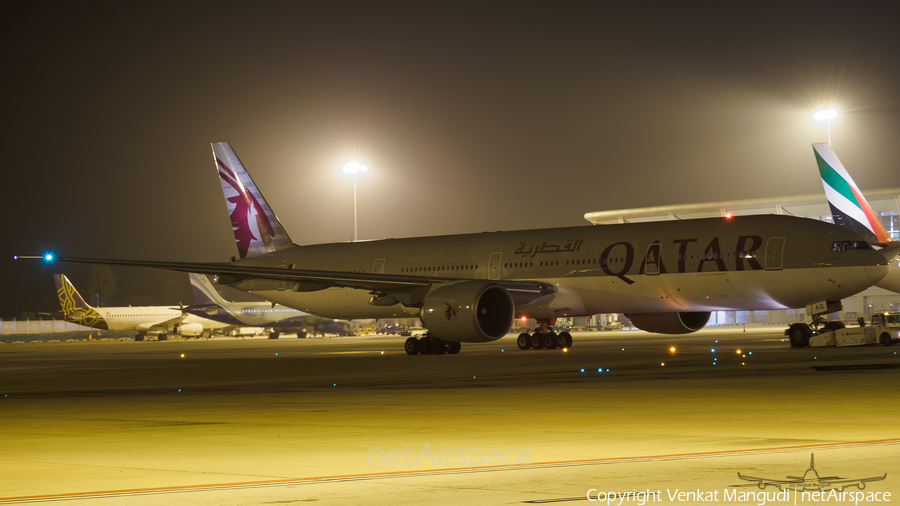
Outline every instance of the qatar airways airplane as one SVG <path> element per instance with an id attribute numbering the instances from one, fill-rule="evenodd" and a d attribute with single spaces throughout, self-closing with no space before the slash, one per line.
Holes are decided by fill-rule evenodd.
<path id="1" fill-rule="evenodd" d="M 211 275 L 215 283 L 227 285 L 282 305 L 327 318 L 344 319 L 418 317 L 429 332 L 421 338 L 409 338 L 404 345 L 408 354 L 458 353 L 462 342 L 489 342 L 506 336 L 515 317 L 535 317 L 540 327 L 532 334 L 519 335 L 519 348 L 571 346 L 571 335 L 551 332 L 556 317 L 623 312 L 639 329 L 675 335 L 702 329 L 713 310 L 773 310 L 813 306 L 821 312 L 833 311 L 841 299 L 857 293 L 880 281 L 888 271 L 887 259 L 897 251 L 875 250 L 857 232 L 831 224 L 792 216 L 772 215 L 510 231 L 299 246 L 293 242 L 228 142 L 212 143 L 213 160 L 230 216 L 239 257 L 223 263 L 171 262 L 60 257 L 57 261 L 135 266 Z M 834 243 L 853 245 L 836 253 Z"/>

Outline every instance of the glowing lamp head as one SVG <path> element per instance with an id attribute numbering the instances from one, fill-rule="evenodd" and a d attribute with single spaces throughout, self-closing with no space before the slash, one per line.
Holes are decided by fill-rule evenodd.
<path id="1" fill-rule="evenodd" d="M 818 109 L 813 115 L 813 119 L 820 122 L 825 121 L 829 121 L 837 118 L 838 114 L 838 110 L 834 107 Z"/>
<path id="2" fill-rule="evenodd" d="M 343 173 L 354 177 L 366 172 L 368 171 L 368 167 L 357 160 L 352 160 L 343 165 L 341 169 Z"/>
<path id="3" fill-rule="evenodd" d="M 522 315 L 524 316 L 521 317 L 521 321 L 523 321 L 523 322 L 527 320 L 527 316 Z"/>
<path id="4" fill-rule="evenodd" d="M 46 262 L 50 262 L 53 261 L 54 257 L 55 256 L 51 253 L 48 253 L 44 255 L 44 259 Z"/>
<path id="5" fill-rule="evenodd" d="M 731 219 L 733 217 L 732 213 L 728 212 L 726 212 L 724 216 L 727 219 Z"/>

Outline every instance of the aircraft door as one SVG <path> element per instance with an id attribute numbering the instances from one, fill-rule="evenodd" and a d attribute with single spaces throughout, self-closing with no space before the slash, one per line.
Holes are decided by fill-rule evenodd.
<path id="1" fill-rule="evenodd" d="M 502 257 L 502 252 L 493 252 L 490 256 L 488 267 L 488 279 L 493 280 L 500 280 L 500 268 Z"/>
<path id="2" fill-rule="evenodd" d="M 773 237 L 768 239 L 765 252 L 765 266 L 766 270 L 779 270 L 783 268 L 783 252 L 785 241 L 785 237 Z"/>
<path id="3" fill-rule="evenodd" d="M 661 245 L 659 243 L 655 243 L 648 246 L 645 268 L 645 274 L 650 275 L 658 275 L 660 271 L 659 267 L 660 261 L 660 249 Z"/>
<path id="4" fill-rule="evenodd" d="M 382 274 L 385 262 L 385 259 L 376 259 L 373 268 L 373 273 L 378 274 Z"/>

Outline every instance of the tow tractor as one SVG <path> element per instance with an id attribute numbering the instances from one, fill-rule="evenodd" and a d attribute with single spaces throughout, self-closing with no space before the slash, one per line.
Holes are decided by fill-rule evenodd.
<path id="1" fill-rule="evenodd" d="M 871 344 L 879 344 L 890 346 L 900 341 L 900 312 L 884 312 L 873 314 L 870 325 L 866 325 L 861 317 L 860 326 L 848 328 L 841 322 L 837 321 L 824 322 L 821 330 L 818 329 L 819 323 L 823 321 L 822 315 L 831 312 L 840 311 L 841 303 L 828 301 L 807 306 L 807 314 L 813 315 L 813 326 L 803 323 L 794 323 L 784 332 L 789 338 L 793 347 L 857 346 Z"/>

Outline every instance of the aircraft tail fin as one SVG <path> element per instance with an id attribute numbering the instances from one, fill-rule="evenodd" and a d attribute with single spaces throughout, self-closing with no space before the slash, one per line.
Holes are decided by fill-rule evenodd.
<path id="1" fill-rule="evenodd" d="M 867 242 L 874 244 L 886 244 L 892 241 L 886 230 L 858 187 L 828 144 L 814 142 L 813 147 L 819 171 L 835 224 L 853 230 L 865 238 Z"/>
<path id="2" fill-rule="evenodd" d="M 234 235 L 240 258 L 244 258 L 265 255 L 278 250 L 294 246 L 290 238 L 228 142 L 216 142 L 211 145 L 217 170 L 226 202 L 227 209 L 230 216 Z"/>
<path id="3" fill-rule="evenodd" d="M 58 297 L 65 320 L 70 321 L 85 326 L 101 329 L 108 329 L 106 322 L 98 312 L 86 302 L 65 275 L 59 274 L 54 274 L 54 278 L 57 290 Z"/>
<path id="4" fill-rule="evenodd" d="M 220 305 L 227 302 L 218 292 L 213 284 L 209 280 L 206 275 L 200 274 L 190 273 L 189 276 L 194 296 L 194 305 L 211 304 Z"/>

